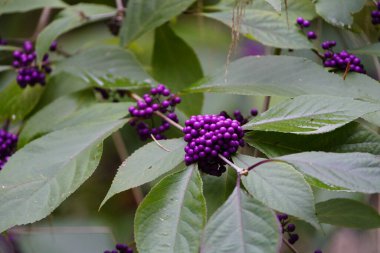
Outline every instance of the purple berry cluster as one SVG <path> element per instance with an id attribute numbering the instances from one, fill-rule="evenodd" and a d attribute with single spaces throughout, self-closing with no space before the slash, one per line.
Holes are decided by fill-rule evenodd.
<path id="1" fill-rule="evenodd" d="M 321 46 L 325 51 L 323 55 L 324 61 L 323 63 L 325 67 L 327 67 L 345 71 L 348 65 L 349 67 L 349 71 L 354 72 L 361 73 L 365 74 L 367 72 L 364 70 L 364 66 L 361 63 L 361 62 L 360 58 L 359 58 L 353 54 L 351 54 L 344 50 L 338 53 L 334 53 L 333 49 L 336 45 L 336 41 L 324 41 L 321 45 Z"/>
<path id="2" fill-rule="evenodd" d="M 311 23 L 309 20 L 305 20 L 304 18 L 300 17 L 299 16 L 296 20 L 296 22 L 299 26 L 301 29 L 310 27 Z M 313 40 L 317 39 L 317 34 L 313 31 L 308 31 L 306 34 L 309 40 Z"/>
<path id="3" fill-rule="evenodd" d="M 289 223 L 289 218 L 287 214 L 277 214 L 277 217 L 281 224 L 282 228 L 282 233 L 287 233 L 289 237 L 287 241 L 291 244 L 293 244 L 299 240 L 299 235 L 296 233 L 294 233 L 296 228 L 295 224 Z"/>
<path id="4" fill-rule="evenodd" d="M 128 91 L 119 89 L 114 90 L 101 88 L 99 87 L 95 87 L 94 90 L 98 93 L 99 93 L 102 99 L 106 100 L 110 100 L 113 102 L 118 102 L 123 98 L 124 98 Z"/>
<path id="5" fill-rule="evenodd" d="M 8 158 L 12 155 L 15 150 L 18 139 L 17 135 L 15 135 L 2 129 L 0 129 L 0 170 L 2 170 L 2 169 L 8 160 Z"/>
<path id="6" fill-rule="evenodd" d="M 133 126 L 136 126 L 138 134 L 142 140 L 147 140 L 152 134 L 157 140 L 166 139 L 165 135 L 163 133 L 170 128 L 170 124 L 165 120 L 161 120 L 161 125 L 156 127 L 152 126 L 143 120 L 150 120 L 149 122 L 154 122 L 152 118 L 155 112 L 160 112 L 166 115 L 167 117 L 175 122 L 179 122 L 176 114 L 174 111 L 176 106 L 181 102 L 181 98 L 174 94 L 163 84 L 160 84 L 156 87 L 151 89 L 149 93 L 143 95 L 143 99 L 138 101 L 136 106 L 131 106 L 129 109 L 131 116 L 135 118 L 129 123 Z"/>
<path id="7" fill-rule="evenodd" d="M 188 144 L 185 148 L 185 161 L 186 165 L 197 163 L 201 171 L 214 176 L 219 176 L 226 171 L 225 165 L 226 163 L 217 155 L 222 154 L 226 159 L 231 159 L 231 156 L 237 152 L 239 146 L 244 146 L 244 142 L 243 138 L 244 134 L 239 121 L 228 118 L 218 115 L 200 115 L 196 116 L 193 116 L 185 122 L 185 126 L 182 132 L 185 134 L 184 139 Z"/>
<path id="8" fill-rule="evenodd" d="M 25 88 L 28 85 L 33 86 L 37 84 L 44 85 L 46 80 L 46 74 L 49 74 L 52 70 L 50 66 L 49 55 L 47 54 L 43 55 L 42 63 L 41 67 L 38 66 L 36 58 L 36 53 L 34 49 L 33 43 L 30 41 L 25 41 L 23 44 L 22 50 L 14 50 L 13 55 L 14 60 L 12 65 L 18 72 L 17 78 L 17 82 L 21 88 Z M 53 42 L 50 47 L 50 51 L 55 51 L 57 47 L 57 43 Z"/>
<path id="9" fill-rule="evenodd" d="M 245 124 L 249 121 L 249 117 L 244 117 L 241 112 L 240 110 L 235 110 L 233 114 L 234 119 L 238 121 L 241 124 L 239 125 L 243 125 Z M 252 117 L 256 117 L 258 114 L 258 110 L 256 108 L 252 108 L 250 112 L 250 113 Z M 221 116 L 225 116 L 223 117 L 228 118 L 232 119 L 232 117 L 225 111 L 223 111 L 218 114 Z"/>
<path id="10" fill-rule="evenodd" d="M 372 24 L 375 25 L 379 25 L 380 23 L 380 2 L 379 0 L 376 4 L 377 8 L 378 9 L 371 12 Z"/>
<path id="11" fill-rule="evenodd" d="M 133 249 L 129 248 L 128 245 L 124 244 L 122 244 L 118 243 L 118 245 L 117 243 L 114 250 L 107 250 L 103 252 L 105 253 L 133 253 Z"/>

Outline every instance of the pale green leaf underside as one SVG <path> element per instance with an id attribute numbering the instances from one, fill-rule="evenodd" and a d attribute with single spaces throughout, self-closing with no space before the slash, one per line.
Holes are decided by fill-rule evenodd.
<path id="1" fill-rule="evenodd" d="M 278 12 L 282 11 L 281 10 L 282 2 L 282 0 L 266 0 L 266 2 L 267 2 Z"/>
<path id="2" fill-rule="evenodd" d="M 202 181 L 196 166 L 191 166 L 184 170 L 168 176 L 161 180 L 150 192 L 138 208 L 135 219 L 135 237 L 137 247 L 139 252 L 152 253 L 160 252 L 171 253 L 198 253 L 201 233 L 206 220 L 206 204 L 202 192 Z"/>
<path id="3" fill-rule="evenodd" d="M 354 191 L 366 193 L 375 193 L 380 192 L 380 156 L 364 153 L 336 153 L 314 152 L 305 152 L 278 157 L 278 159 L 286 161 L 293 165 L 299 170 L 306 174 L 316 178 L 326 184 L 338 186 Z"/>
<path id="4" fill-rule="evenodd" d="M 291 166 L 285 163 L 274 162 L 263 164 L 249 172 L 248 176 L 241 178 L 244 185 L 250 194 L 263 203 L 275 210 L 300 218 L 318 228 L 319 224 L 315 213 L 314 198 L 313 193 L 311 188 L 305 180 L 301 173 L 296 170 Z M 239 167 L 245 168 L 258 162 L 263 160 L 263 159 L 240 155 L 233 159 Z"/>
<path id="5" fill-rule="evenodd" d="M 206 225 L 202 238 L 200 253 L 253 253 L 275 253 L 279 251 L 281 240 L 279 224 L 272 210 L 265 206 L 255 199 L 249 196 L 239 188 L 235 188 L 234 192 L 230 196 L 226 202 L 215 212 Z"/>
<path id="6" fill-rule="evenodd" d="M 378 42 L 376 43 L 375 43 L 359 48 L 348 50 L 350 52 L 356 54 L 368 55 L 373 56 L 380 56 L 380 43 Z"/>
<path id="7" fill-rule="evenodd" d="M 225 80 L 225 71 L 224 67 L 212 75 L 191 88 L 191 92 L 219 92 L 243 95 L 260 95 L 269 96 L 273 95 L 291 97 L 310 94 L 315 95 L 323 95 L 358 98 L 370 101 L 380 101 L 378 94 L 380 94 L 380 86 L 378 82 L 365 75 L 353 73 L 349 73 L 346 80 L 342 80 L 342 74 L 336 74 L 327 72 L 323 67 L 310 60 L 304 58 L 288 56 L 253 56 L 242 58 L 231 63 L 229 67 L 227 75 Z"/>
<path id="8" fill-rule="evenodd" d="M 7 0 L 0 2 L 0 15 L 3 14 L 7 13 L 20 12 L 24 12 L 36 9 L 38 9 L 46 7 L 59 8 L 63 8 L 67 6 L 67 4 L 60 0 L 10 0 Z"/>
<path id="9" fill-rule="evenodd" d="M 122 163 L 105 198 L 100 206 L 104 205 L 107 200 L 116 194 L 151 181 L 168 172 L 176 167 L 183 162 L 185 153 L 184 152 L 184 148 L 186 144 L 182 139 L 171 139 L 169 140 L 160 140 L 160 144 L 168 150 L 165 150 L 154 142 L 149 143 L 139 149 L 135 152 Z"/>
<path id="10" fill-rule="evenodd" d="M 326 21 L 334 25 L 339 26 L 352 25 L 353 21 L 352 14 L 360 11 L 364 6 L 367 1 L 365 0 L 349 0 L 351 1 L 343 0 L 319 0 L 315 2 L 316 10 L 319 15 L 323 17 Z"/>
<path id="11" fill-rule="evenodd" d="M 313 47 L 311 43 L 307 39 L 296 27 L 293 22 L 288 26 L 285 16 L 281 16 L 274 12 L 268 11 L 247 9 L 242 20 L 240 31 L 241 33 L 262 43 L 265 45 L 279 48 L 283 48 L 304 49 Z M 228 12 L 220 12 L 204 14 L 206 16 L 220 21 L 229 26 L 232 26 L 232 11 Z"/>
<path id="12" fill-rule="evenodd" d="M 368 113 L 380 110 L 380 105 L 360 101 L 349 98 L 326 96 L 299 96 L 293 99 L 290 99 L 276 105 L 243 126 L 245 130 L 273 131 L 278 132 L 301 134 L 319 134 L 329 132 L 346 124 Z"/>
<path id="13" fill-rule="evenodd" d="M 64 129 L 49 134 L 30 143 L 13 155 L 0 173 L 0 224 L 0 232 L 16 225 L 20 225 L 37 221 L 49 215 L 55 208 L 81 185 L 91 175 L 98 165 L 101 156 L 102 146 L 102 141 L 114 131 L 123 126 L 127 122 L 124 120 L 120 121 L 112 121 Z"/>
<path id="14" fill-rule="evenodd" d="M 377 210 L 370 206 L 355 200 L 349 199 L 331 199 L 326 201 L 317 203 L 316 208 L 318 217 L 321 222 L 338 226 L 356 228 L 363 229 L 380 228 L 380 216 Z"/>
<path id="15" fill-rule="evenodd" d="M 114 87 L 131 89 L 141 87 L 141 84 L 148 81 L 154 81 L 145 71 L 132 53 L 119 47 L 105 46 L 99 47 L 91 48 L 81 53 L 59 63 L 54 70 L 53 74 L 62 72 L 66 72 L 72 74 L 81 78 L 85 81 L 99 87 Z"/>

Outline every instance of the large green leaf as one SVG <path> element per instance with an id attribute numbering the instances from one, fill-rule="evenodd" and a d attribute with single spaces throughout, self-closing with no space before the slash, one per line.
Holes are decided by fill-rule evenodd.
<path id="1" fill-rule="evenodd" d="M 55 101 L 36 113 L 26 124 L 20 136 L 19 147 L 23 146 L 29 141 L 35 138 L 50 132 L 69 127 L 85 124 L 97 123 L 107 121 L 116 120 L 124 117 L 129 114 L 128 109 L 131 103 L 95 103 L 91 91 L 84 91 L 63 97 Z M 56 114 L 58 110 L 60 113 Z"/>
<path id="2" fill-rule="evenodd" d="M 120 33 L 121 40 L 121 44 L 124 45 L 128 44 L 142 35 L 147 32 L 163 24 L 167 21 L 180 14 L 190 6 L 195 0 L 184 0 L 180 1 L 174 0 L 132 0 L 128 1 L 126 17 L 122 25 Z"/>
<path id="3" fill-rule="evenodd" d="M 59 14 L 59 18 L 55 20 L 46 27 L 38 36 L 36 43 L 37 58 L 40 60 L 42 59 L 44 54 L 49 51 L 50 44 L 61 35 L 73 29 L 87 24 L 93 22 L 112 17 L 115 13 L 115 9 L 105 5 L 90 4 L 80 3 L 82 4 L 75 5 L 63 11 Z M 79 15 L 81 12 L 84 16 Z"/>
<path id="4" fill-rule="evenodd" d="M 380 192 L 380 156 L 364 153 L 341 153 L 309 152 L 305 152 L 278 157 L 278 159 L 288 162 L 304 173 L 313 177 L 327 184 L 342 187 L 354 191 L 366 193 L 373 193 Z"/>
<path id="5" fill-rule="evenodd" d="M 198 253 L 202 229 L 206 221 L 206 204 L 202 192 L 202 181 L 196 166 L 191 166 L 182 171 L 166 177 L 157 184 L 145 198 L 137 210 L 135 220 L 135 237 L 137 247 L 139 252 L 152 253 L 160 252 L 171 253 Z"/>
<path id="6" fill-rule="evenodd" d="M 172 139 L 168 140 L 160 140 L 160 143 L 166 150 L 159 146 L 154 142 L 147 144 L 136 151 L 121 164 L 110 188 L 106 196 L 101 205 L 101 206 L 110 198 L 116 194 L 151 181 L 168 172 L 176 167 L 183 162 L 185 153 L 184 152 L 184 148 L 186 144 L 182 139 Z"/>
<path id="7" fill-rule="evenodd" d="M 4 1 L 0 1 L 0 14 L 19 12 L 24 12 L 32 10 L 46 7 L 57 8 L 63 8 L 67 6 L 67 4 L 60 0 L 34 0 L 30 1 L 20 0 L 2 0 Z"/>
<path id="8" fill-rule="evenodd" d="M 110 121 L 97 124 L 85 125 L 65 129 L 53 132 L 30 143 L 13 155 L 0 173 L 0 199 L 1 203 L 0 210 L 0 231 L 3 231 L 13 226 L 34 222 L 43 218 L 50 214 L 55 208 L 81 185 L 91 175 L 98 165 L 101 156 L 102 148 L 102 141 L 114 131 L 123 126 L 126 121 Z"/>
<path id="9" fill-rule="evenodd" d="M 344 0 L 319 0 L 315 1 L 316 9 L 317 13 L 321 16 L 328 22 L 334 25 L 339 26 L 352 25 L 353 21 L 352 14 L 360 11 L 364 6 L 367 1 L 365 0 L 352 0 L 348 1 Z"/>
<path id="10" fill-rule="evenodd" d="M 248 176 L 241 178 L 244 185 L 249 193 L 261 202 L 275 210 L 300 218 L 318 228 L 318 221 L 315 212 L 314 202 L 315 202 L 312 190 L 310 186 L 305 180 L 302 174 L 286 163 L 264 163 L 263 164 L 249 172 Z M 264 159 L 241 155 L 240 155 L 233 159 L 237 165 L 244 168 L 264 160 Z"/>
<path id="11" fill-rule="evenodd" d="M 251 145 L 258 149 L 269 157 L 273 157 L 308 151 L 322 151 L 343 153 L 348 152 L 360 152 L 380 155 L 380 136 L 374 131 L 360 125 L 359 123 L 354 122 L 331 132 L 319 135 L 300 135 L 275 132 L 255 131 L 250 132 L 245 135 L 245 140 Z"/>
<path id="12" fill-rule="evenodd" d="M 326 96 L 299 96 L 293 99 L 290 99 L 276 105 L 261 115 L 255 118 L 242 127 L 246 130 L 273 131 L 278 132 L 301 134 L 317 134 L 329 132 L 346 124 L 368 113 L 372 112 L 379 111 L 380 105 L 360 101 L 349 98 Z"/>
<path id="13" fill-rule="evenodd" d="M 327 72 L 323 67 L 307 59 L 298 57 L 286 56 L 262 56 L 260 57 L 252 56 L 243 58 L 230 63 L 228 73 L 225 80 L 225 68 L 221 69 L 211 76 L 205 79 L 193 87 L 190 91 L 197 92 L 219 92 L 244 95 L 273 95 L 293 97 L 301 95 L 310 94 L 337 96 L 357 98 L 372 101 L 380 101 L 378 94 L 380 94 L 380 86 L 378 82 L 365 75 L 353 73 L 348 74 L 347 79 L 343 80 L 341 75 Z"/>
<path id="14" fill-rule="evenodd" d="M 349 52 L 356 54 L 368 55 L 373 56 L 380 56 L 380 43 L 378 42 L 363 47 L 349 50 Z"/>
<path id="15" fill-rule="evenodd" d="M 258 253 L 273 253 L 278 252 L 281 241 L 280 230 L 279 225 L 273 211 L 268 208 L 255 199 L 249 196 L 243 191 L 237 187 L 222 207 L 217 210 L 208 222 L 202 236 L 202 240 L 200 253 L 249 253 L 253 252 Z"/>
<path id="16" fill-rule="evenodd" d="M 240 32 L 266 45 L 279 48 L 289 48 L 298 49 L 313 48 L 312 44 L 307 39 L 296 27 L 293 23 L 288 26 L 287 22 L 285 17 L 281 16 L 274 12 L 268 11 L 247 9 L 242 20 Z M 227 12 L 218 12 L 205 14 L 206 16 L 220 21 L 231 27 L 232 25 L 232 11 Z"/>
<path id="17" fill-rule="evenodd" d="M 118 47 L 104 46 L 89 49 L 77 55 L 58 63 L 53 73 L 54 74 L 65 72 L 78 76 L 87 82 L 97 86 L 106 87 L 115 87 L 132 89 L 142 87 L 139 84 L 143 83 L 147 80 L 153 80 L 145 71 L 132 53 Z"/>
<path id="18" fill-rule="evenodd" d="M 21 120 L 30 113 L 37 104 L 40 97 L 44 89 L 40 86 L 30 87 L 23 89 L 17 84 L 14 82 L 4 88 L 0 93 L 0 122 L 6 119 L 10 119 L 18 121 Z"/>
<path id="19" fill-rule="evenodd" d="M 282 4 L 282 0 L 264 0 L 267 2 L 278 12 L 282 11 L 281 10 Z"/>
<path id="20" fill-rule="evenodd" d="M 170 26 L 166 24 L 156 29 L 155 34 L 155 41 L 152 62 L 153 72 L 153 76 L 156 80 L 165 84 L 172 88 L 174 92 L 178 92 L 187 87 L 191 84 L 197 81 L 203 77 L 202 69 L 199 61 L 193 49 L 182 39 L 174 33 Z M 188 116 L 198 114 L 201 112 L 203 103 L 203 94 L 196 94 L 184 98 L 182 103 L 177 108 Z"/>
<path id="21" fill-rule="evenodd" d="M 346 227 L 358 228 L 363 229 L 380 228 L 380 216 L 377 210 L 365 204 L 355 200 L 349 199 L 331 199 L 326 201 L 318 203 L 316 206 L 318 219 L 323 223 Z"/>

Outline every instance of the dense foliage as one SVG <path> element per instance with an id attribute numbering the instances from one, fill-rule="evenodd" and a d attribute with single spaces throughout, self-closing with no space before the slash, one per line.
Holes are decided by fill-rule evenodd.
<path id="1" fill-rule="evenodd" d="M 49 216 L 95 172 L 101 160 L 107 160 L 107 141 L 111 135 L 122 162 L 100 207 L 104 207 L 114 195 L 132 189 L 138 206 L 134 216 L 134 245 L 117 244 L 113 250 L 99 249 L 99 252 L 231 253 L 274 253 L 286 249 L 297 252 L 297 242 L 303 239 L 296 225 L 298 221 L 322 234 L 326 228 L 323 224 L 362 229 L 380 228 L 380 215 L 367 201 L 369 194 L 380 194 L 380 84 L 380 42 L 380 3 L 363 0 L 338 1 L 324 0 L 219 0 L 134 0 L 99 3 L 70 3 L 59 0 L 0 0 L 0 120 L 3 124 L 0 133 L 0 232 L 12 231 L 13 227 L 36 222 Z M 33 27 L 19 32 L 10 24 L 26 13 L 33 13 L 37 18 Z M 228 41 L 229 48 L 218 49 L 219 37 L 213 39 L 213 28 L 227 29 L 233 40 Z M 265 103 L 257 109 L 243 103 L 230 103 L 227 97 L 237 95 Z M 209 60 L 221 55 L 224 63 L 216 70 Z M 357 199 L 340 197 L 342 192 L 361 193 Z M 143 199 L 141 187 L 151 182 L 152 186 Z M 222 110 L 209 109 L 206 103 L 223 105 Z M 331 194 L 327 199 L 315 201 L 320 192 Z M 208 26 L 200 38 L 193 29 Z M 308 251 L 319 253 L 323 251 L 314 247 Z"/>

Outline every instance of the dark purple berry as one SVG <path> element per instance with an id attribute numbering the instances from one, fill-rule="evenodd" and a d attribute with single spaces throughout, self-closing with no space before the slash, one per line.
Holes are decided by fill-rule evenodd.
<path id="1" fill-rule="evenodd" d="M 308 39 L 313 40 L 317 38 L 317 36 L 315 32 L 314 31 L 310 31 L 306 33 L 308 34 L 307 35 Z"/>
<path id="2" fill-rule="evenodd" d="M 302 17 L 298 17 L 296 21 L 298 25 L 303 26 L 304 23 L 304 19 Z"/>
<path id="3" fill-rule="evenodd" d="M 8 160 L 9 158 L 14 152 L 15 151 L 18 139 L 17 135 L 15 135 L 3 129 L 0 129 L 0 170 L 2 170 L 2 169 Z"/>
<path id="4" fill-rule="evenodd" d="M 311 25 L 311 22 L 307 20 L 304 20 L 303 25 L 303 27 L 307 28 L 308 27 Z"/>
<path id="5" fill-rule="evenodd" d="M 322 253 L 322 250 L 318 250 L 320 249 L 316 250 L 315 249 L 314 253 Z"/>
<path id="6" fill-rule="evenodd" d="M 53 41 L 51 45 L 50 46 L 49 50 L 53 52 L 56 51 L 57 47 L 57 41 Z"/>
<path id="7" fill-rule="evenodd" d="M 287 231 L 290 232 L 294 232 L 296 228 L 297 227 L 293 224 L 288 224 L 287 227 Z"/>
<path id="8" fill-rule="evenodd" d="M 290 238 L 288 240 L 289 243 L 292 244 L 293 244 L 299 240 L 299 238 L 298 234 L 290 234 Z"/>
<path id="9" fill-rule="evenodd" d="M 256 108 L 252 108 L 250 112 L 251 116 L 255 117 L 256 116 L 258 115 L 258 109 Z"/>

